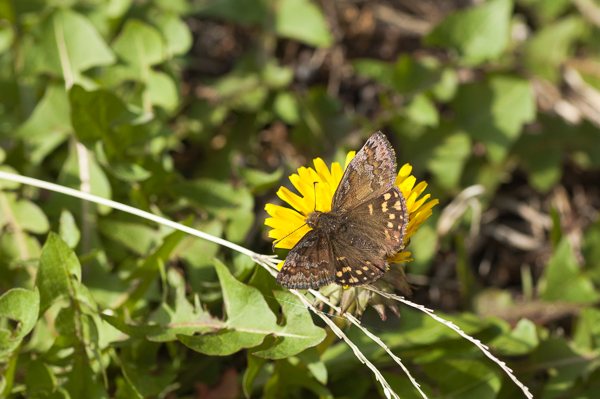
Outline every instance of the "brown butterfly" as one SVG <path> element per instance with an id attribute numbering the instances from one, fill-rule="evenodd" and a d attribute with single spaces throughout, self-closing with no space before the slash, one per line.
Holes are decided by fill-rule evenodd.
<path id="1" fill-rule="evenodd" d="M 334 195 L 330 212 L 315 211 L 308 215 L 305 223 L 312 229 L 291 249 L 277 278 L 277 282 L 286 288 L 303 289 L 315 289 L 334 282 L 341 285 L 353 286 L 371 283 L 380 278 L 388 269 L 387 258 L 396 254 L 402 249 L 408 218 L 405 199 L 399 189 L 395 186 L 396 170 L 395 153 L 389 141 L 383 133 L 377 132 L 371 136 L 349 164 Z"/>

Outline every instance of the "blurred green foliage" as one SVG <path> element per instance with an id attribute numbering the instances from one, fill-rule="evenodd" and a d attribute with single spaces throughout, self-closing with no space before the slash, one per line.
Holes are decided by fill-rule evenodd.
<path id="1" fill-rule="evenodd" d="M 382 128 L 398 147 L 399 162 L 413 163 L 416 175 L 429 181 L 431 190 L 445 205 L 473 184 L 485 187 L 485 194 L 471 202 L 448 231 L 435 230 L 436 219 L 423 226 L 410 244 L 416 260 L 407 269 L 416 282 L 426 280 L 432 292 L 448 292 L 444 280 L 454 282 L 450 304 L 424 294 L 416 298 L 453 312 L 448 318 L 491 347 L 540 398 L 595 398 L 600 391 L 599 342 L 600 226 L 596 218 L 600 192 L 586 189 L 599 178 L 600 140 L 600 56 L 599 3 L 592 1 L 490 0 L 463 8 L 428 0 L 423 10 L 399 1 L 397 10 L 385 2 L 334 2 L 306 0 L 143 0 L 0 0 L 0 170 L 18 173 L 80 189 L 165 216 L 264 253 L 271 251 L 263 229 L 264 207 L 289 172 L 316 156 L 340 160 L 372 131 Z M 289 293 L 246 257 L 113 210 L 0 180 L 0 396 L 40 398 L 165 397 L 370 397 L 384 394 L 367 369 Z M 423 314 L 402 308 L 401 317 L 381 322 L 367 312 L 364 322 L 402 358 L 430 397 L 513 398 L 520 394 L 511 381 L 477 349 Z M 519 235 L 513 246 L 492 259 L 495 281 L 479 276 L 491 241 L 477 241 L 471 231 L 484 211 L 482 238 L 495 234 L 484 227 L 502 216 L 506 197 L 518 202 L 522 215 L 538 215 L 543 229 L 535 247 Z M 418 397 L 414 387 L 379 347 L 352 328 L 348 333 L 382 371 L 401 398 Z M 428 28 L 407 34 L 414 44 L 403 47 L 392 17 L 414 13 Z M 382 48 L 397 45 L 392 56 Z M 361 34 L 371 41 L 361 47 Z"/>

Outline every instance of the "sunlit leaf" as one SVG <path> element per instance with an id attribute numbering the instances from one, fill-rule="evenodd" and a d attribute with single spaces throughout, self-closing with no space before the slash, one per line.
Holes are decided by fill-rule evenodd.
<path id="1" fill-rule="evenodd" d="M 465 62 L 472 64 L 477 64 L 489 59 L 498 58 L 506 48 L 509 40 L 510 19 L 512 8 L 512 0 L 491 0 L 474 7 L 455 12 L 442 21 L 426 38 L 426 42 L 431 45 L 449 47 L 457 50 Z"/>
<path id="2" fill-rule="evenodd" d="M 23 142 L 30 156 L 30 161 L 35 164 L 39 164 L 42 160 L 58 146 L 67 139 L 68 135 L 72 130 L 70 118 L 70 110 L 67 95 L 63 87 L 50 85 L 46 90 L 42 98 L 37 104 L 33 112 L 25 122 L 17 130 L 16 134 Z"/>
<path id="3" fill-rule="evenodd" d="M 37 321 L 40 302 L 40 297 L 37 290 L 33 291 L 19 288 L 13 288 L 3 294 L 0 298 L 0 359 L 5 357 L 19 345 L 24 337 L 30 333 Z M 12 323 L 6 324 L 7 319 Z M 11 324 L 14 327 L 10 329 Z"/>
<path id="4" fill-rule="evenodd" d="M 163 39 L 158 31 L 153 27 L 139 20 L 130 19 L 126 23 L 121 32 L 113 44 L 114 51 L 124 60 L 130 64 L 140 68 L 146 68 L 161 62 L 165 60 L 167 56 L 167 50 Z"/>
<path id="5" fill-rule="evenodd" d="M 40 260 L 40 265 L 37 277 L 36 285 L 40 292 L 40 312 L 42 313 L 57 300 L 61 298 L 71 298 L 76 296 L 78 292 L 81 279 L 81 267 L 79 261 L 74 253 L 62 239 L 56 234 L 51 231 L 42 249 Z"/>
<path id="6" fill-rule="evenodd" d="M 34 46 L 26 47 L 28 60 L 27 66 L 36 72 L 48 72 L 61 77 L 68 81 L 78 81 L 80 73 L 92 67 L 111 64 L 116 60 L 110 49 L 87 18 L 69 9 L 61 8 L 49 17 L 42 25 L 38 40 Z"/>
<path id="7" fill-rule="evenodd" d="M 570 244 L 567 238 L 563 238 L 549 261 L 544 274 L 541 280 L 539 289 L 541 298 L 547 301 L 564 301 L 578 303 L 592 303 L 596 301 L 600 298 L 600 294 L 595 290 L 591 280 L 582 271 L 578 264 Z"/>
<path id="8" fill-rule="evenodd" d="M 182 336 L 178 337 L 181 342 L 192 349 L 199 352 L 212 355 L 226 355 L 237 352 L 241 349 L 257 346 L 263 341 L 265 337 L 279 328 L 274 315 L 263 297 L 257 289 L 246 285 L 235 279 L 221 262 L 216 261 L 215 266 L 223 292 L 223 298 L 227 320 L 225 325 L 226 329 L 214 334 L 197 335 L 192 337 Z"/>
<path id="9" fill-rule="evenodd" d="M 533 120 L 536 112 L 532 88 L 529 82 L 515 77 L 503 76 L 494 76 L 487 81 L 461 86 L 453 102 L 458 121 L 471 137 L 484 143 L 487 147 L 490 159 L 494 162 L 501 162 L 521 133 L 522 125 Z"/>

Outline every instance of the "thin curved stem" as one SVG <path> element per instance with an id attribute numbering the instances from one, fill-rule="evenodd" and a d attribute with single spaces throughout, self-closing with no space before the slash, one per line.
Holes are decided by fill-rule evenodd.
<path id="1" fill-rule="evenodd" d="M 136 208 L 91 194 L 52 183 L 4 171 L 0 171 L 0 179 L 12 181 L 71 196 L 138 216 L 189 234 L 231 249 L 240 253 L 248 256 L 255 260 L 265 256 L 256 253 L 246 248 L 226 240 L 170 220 Z"/>

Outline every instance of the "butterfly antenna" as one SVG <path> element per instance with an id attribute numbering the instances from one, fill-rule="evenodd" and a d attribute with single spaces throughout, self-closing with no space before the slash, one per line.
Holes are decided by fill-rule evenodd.
<path id="1" fill-rule="evenodd" d="M 318 181 L 314 181 L 313 184 L 314 203 L 314 207 L 313 212 L 316 212 L 317 201 L 316 194 L 316 186 L 318 183 Z"/>
<path id="2" fill-rule="evenodd" d="M 300 226 L 280 239 L 274 241 L 272 245 L 272 251 L 274 252 L 276 244 L 293 234 L 306 225 L 307 224 L 306 222 Z M 314 207 L 313 212 L 317 211 L 316 210 L 317 203 L 316 198 L 316 186 L 318 183 L 318 181 L 314 181 L 313 184 L 313 192 L 315 200 L 314 201 Z"/>
<path id="3" fill-rule="evenodd" d="M 272 251 L 276 250 L 275 249 L 275 245 L 283 240 L 293 234 L 306 225 L 308 224 L 306 222 L 304 223 L 283 237 L 279 239 L 274 241 L 272 245 Z"/>

